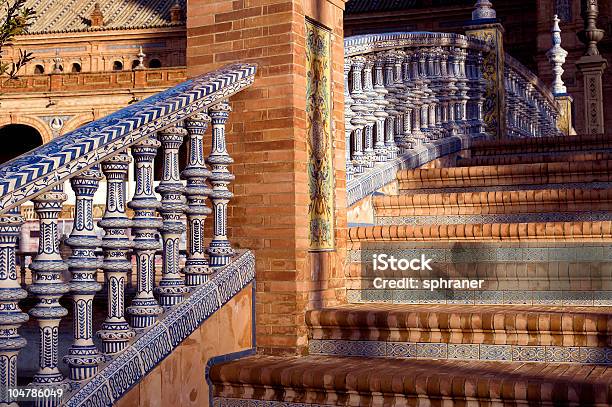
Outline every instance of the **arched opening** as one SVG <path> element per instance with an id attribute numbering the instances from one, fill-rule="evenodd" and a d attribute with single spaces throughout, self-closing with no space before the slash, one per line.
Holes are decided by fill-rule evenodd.
<path id="1" fill-rule="evenodd" d="M 2 142 L 2 147 L 0 150 L 0 163 L 4 163 L 29 151 L 43 144 L 43 139 L 39 132 L 34 128 L 27 125 L 17 124 L 11 124 L 0 128 L 0 139 Z"/>
<path id="2" fill-rule="evenodd" d="M 114 71 L 118 71 L 123 70 L 123 63 L 120 61 L 114 61 L 113 65 L 113 69 Z"/>
<path id="3" fill-rule="evenodd" d="M 161 68 L 162 66 L 161 61 L 158 59 L 151 59 L 149 63 L 149 68 Z"/>
<path id="4" fill-rule="evenodd" d="M 44 72 L 45 70 L 43 65 L 37 64 L 34 69 L 34 74 L 44 74 Z"/>
<path id="5" fill-rule="evenodd" d="M 132 63 L 132 69 L 134 69 L 138 67 L 139 65 L 139 60 L 133 60 Z"/>
<path id="6" fill-rule="evenodd" d="M 81 72 L 81 65 L 78 63 L 73 63 L 71 68 L 71 72 L 73 73 L 77 73 Z"/>

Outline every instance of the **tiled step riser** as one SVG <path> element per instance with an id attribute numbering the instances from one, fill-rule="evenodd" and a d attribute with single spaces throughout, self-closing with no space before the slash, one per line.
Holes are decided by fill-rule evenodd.
<path id="1" fill-rule="evenodd" d="M 504 345 L 453 343 L 427 343 L 395 341 L 372 341 L 327 339 L 323 340 L 311 339 L 309 343 L 309 355 L 348 356 L 375 357 L 401 359 L 431 359 L 472 360 L 510 362 L 540 362 L 612 365 L 612 348 L 571 346 L 573 347 L 555 346 Z"/>
<path id="2" fill-rule="evenodd" d="M 482 166 L 402 170 L 398 172 L 397 177 L 400 182 L 400 188 L 405 189 L 412 185 L 416 188 L 422 188 L 459 187 L 467 185 L 478 186 L 491 186 L 519 184 L 547 184 L 554 183 L 610 181 L 610 176 L 609 172 L 612 168 L 612 161 L 606 160 L 594 161 L 540 163 L 516 165 L 496 165 Z"/>
<path id="3" fill-rule="evenodd" d="M 574 170 L 560 168 L 552 170 L 540 167 L 557 165 L 557 163 L 537 165 L 541 168 L 532 168 L 519 172 L 527 166 L 516 166 L 512 169 L 505 168 L 508 166 L 472 167 L 461 167 L 445 169 L 419 170 L 411 170 L 398 174 L 400 192 L 416 190 L 423 194 L 425 189 L 488 187 L 494 189 L 499 186 L 545 185 L 577 183 L 612 182 L 612 165 L 608 165 L 609 161 L 602 161 L 607 165 L 589 165 Z M 570 163 L 576 166 L 583 163 Z"/>
<path id="4" fill-rule="evenodd" d="M 612 306 L 612 291 L 539 291 L 517 290 L 484 290 L 480 291 L 448 290 L 436 291 L 420 290 L 376 289 L 348 288 L 347 293 L 347 302 L 356 304 L 368 303 L 409 304 L 492 305 L 517 306 L 528 305 L 563 306 L 582 306 L 587 307 Z M 369 283 L 360 281 L 353 285 L 357 286 Z"/>
<path id="5" fill-rule="evenodd" d="M 467 158 L 462 158 L 457 161 L 456 166 L 461 167 L 477 166 L 496 165 L 505 165 L 528 164 L 539 163 L 562 162 L 592 161 L 607 160 L 612 160 L 612 152 L 607 152 L 575 153 L 539 154 L 525 154 L 509 155 L 487 156 L 482 156 Z"/>
<path id="6" fill-rule="evenodd" d="M 433 194 L 397 195 L 376 197 L 373 202 L 376 216 L 388 218 L 393 217 L 451 215 L 463 215 L 512 214 L 521 213 L 534 214 L 568 212 L 574 215 L 581 212 L 612 212 L 612 189 L 606 190 L 566 189 L 562 190 L 539 190 L 517 191 L 482 192 Z"/>

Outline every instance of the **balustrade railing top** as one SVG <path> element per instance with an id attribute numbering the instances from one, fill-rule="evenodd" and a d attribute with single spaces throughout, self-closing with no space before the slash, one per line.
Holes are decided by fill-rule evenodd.
<path id="1" fill-rule="evenodd" d="M 227 98 L 251 85 L 254 79 L 256 67 L 250 64 L 233 64 L 219 70 L 199 76 L 151 97 L 122 109 L 115 113 L 77 129 L 0 166 L 0 213 L 5 213 L 9 209 L 22 203 L 96 164 L 100 163 L 144 138 Z"/>

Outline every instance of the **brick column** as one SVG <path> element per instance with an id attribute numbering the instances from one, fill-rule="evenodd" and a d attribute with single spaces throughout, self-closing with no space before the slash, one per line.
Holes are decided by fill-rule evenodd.
<path id="1" fill-rule="evenodd" d="M 235 163 L 229 168 L 237 177 L 230 187 L 235 196 L 229 206 L 228 235 L 233 247 L 254 249 L 257 261 L 257 344 L 260 350 L 273 354 L 303 352 L 307 343 L 303 316 L 306 309 L 336 303 L 344 299 L 344 269 L 346 240 L 345 161 L 343 54 L 343 16 L 344 0 L 188 0 L 187 15 L 188 40 L 187 47 L 188 75 L 193 76 L 232 62 L 256 62 L 259 66 L 258 75 L 252 87 L 229 100 L 234 112 L 227 124 L 228 149 Z M 331 125 L 319 132 L 319 127 L 309 125 L 313 117 L 320 117 L 319 112 L 313 112 L 307 100 L 307 71 L 312 64 L 306 57 L 312 53 L 313 42 L 307 39 L 307 21 L 316 24 L 325 38 L 328 28 L 330 41 L 331 96 L 330 101 Z M 327 193 L 312 200 L 313 177 L 321 171 L 326 171 L 336 183 L 327 184 Z M 324 170 L 312 164 L 313 151 L 320 148 L 329 154 Z"/>

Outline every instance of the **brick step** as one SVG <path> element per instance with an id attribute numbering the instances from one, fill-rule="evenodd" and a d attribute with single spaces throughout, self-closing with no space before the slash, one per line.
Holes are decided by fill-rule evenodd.
<path id="1" fill-rule="evenodd" d="M 564 152 L 547 154 L 545 153 L 519 154 L 498 155 L 488 156 L 479 156 L 468 158 L 459 158 L 455 166 L 462 167 L 474 166 L 497 165 L 533 164 L 536 163 L 565 162 L 591 161 L 612 160 L 612 152 L 604 151 L 595 151 L 591 152 Z"/>
<path id="2" fill-rule="evenodd" d="M 420 169 L 401 170 L 397 174 L 400 191 L 416 190 L 420 191 L 439 188 L 460 188 L 481 187 L 496 188 L 500 186 L 542 185 L 576 183 L 612 182 L 612 161 L 608 160 L 601 161 L 589 161 L 511 165 L 484 166 Z M 552 186 L 548 188 L 556 188 Z"/>
<path id="3" fill-rule="evenodd" d="M 414 225 L 385 225 L 352 227 L 348 229 L 348 237 L 350 242 L 379 242 L 426 241 L 430 242 L 445 241 L 457 242 L 466 241 L 477 241 L 481 242 L 502 241 L 514 242 L 525 241 L 545 241 L 568 242 L 576 241 L 597 242 L 610 242 L 612 238 L 612 221 L 578 221 L 576 222 L 544 222 L 522 223 L 446 224 Z"/>
<path id="4" fill-rule="evenodd" d="M 478 345 L 495 345 L 489 349 L 481 349 L 484 358 L 493 350 L 512 350 L 510 346 L 541 346 L 552 347 L 551 352 L 558 347 L 579 347 L 606 348 L 612 345 L 612 312 L 609 307 L 569 307 L 525 306 L 507 307 L 502 305 L 400 304 L 350 304 L 335 307 L 308 311 L 305 316 L 311 342 L 311 349 L 315 348 L 317 353 L 325 352 L 325 345 L 332 347 L 334 341 L 360 341 L 353 343 L 358 347 L 362 347 L 360 342 L 368 340 L 372 354 L 364 356 L 373 356 L 377 353 L 388 356 L 390 342 L 410 345 L 413 351 L 425 344 L 446 344 L 454 346 L 439 346 L 436 348 L 458 350 L 455 345 L 466 345 L 464 350 L 469 351 L 472 358 L 478 359 Z M 612 364 L 612 348 L 609 348 L 610 362 Z M 422 355 L 429 349 L 419 349 Z M 412 356 L 417 357 L 417 353 L 411 352 Z M 428 350 L 436 350 L 435 345 Z M 518 352 L 523 349 L 513 349 Z M 568 362 L 573 360 L 559 360 Z"/>
<path id="5" fill-rule="evenodd" d="M 271 407 L 288 405 L 304 407 L 310 404 L 332 406 L 446 406 L 450 405 L 525 406 L 566 406 L 597 407 L 609 406 L 612 402 L 612 367 L 568 364 L 442 360 L 410 360 L 323 356 L 289 357 L 257 355 L 213 366 L 210 371 L 215 405 L 224 406 L 250 405 Z M 255 399 L 266 403 L 253 403 Z"/>
<path id="6" fill-rule="evenodd" d="M 526 214 L 562 213 L 570 213 L 572 217 L 582 212 L 586 213 L 599 211 L 609 216 L 608 220 L 612 220 L 612 189 L 551 189 L 547 190 L 527 190 L 505 191 L 460 192 L 402 195 L 374 196 L 373 203 L 376 218 L 392 218 L 446 215 Z"/>
<path id="7" fill-rule="evenodd" d="M 612 135 L 579 135 L 575 136 L 551 137 L 489 140 L 475 141 L 471 147 L 472 156 L 495 156 L 505 154 L 546 153 L 575 151 L 582 152 L 592 150 L 612 150 Z"/>

